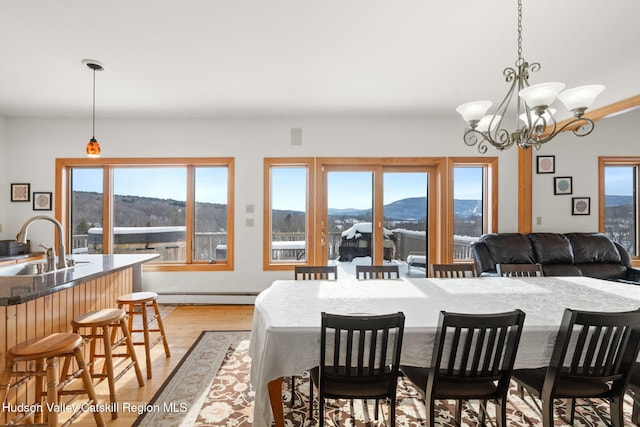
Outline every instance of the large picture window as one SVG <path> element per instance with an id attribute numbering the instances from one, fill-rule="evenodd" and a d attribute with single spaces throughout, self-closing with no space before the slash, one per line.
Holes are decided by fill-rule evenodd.
<path id="1" fill-rule="evenodd" d="M 638 243 L 639 239 L 638 230 L 638 187 L 640 163 L 640 158 L 600 158 L 600 175 L 601 181 L 600 190 L 600 230 L 606 234 L 613 240 L 620 244 L 634 257 L 638 257 Z"/>
<path id="2" fill-rule="evenodd" d="M 151 264 L 153 269 L 232 269 L 233 223 L 233 158 L 205 158 L 193 159 L 57 159 L 58 192 L 63 195 L 57 208 L 59 216 L 67 222 L 72 251 L 76 253 L 102 253 L 125 254 L 155 253 L 160 256 Z"/>

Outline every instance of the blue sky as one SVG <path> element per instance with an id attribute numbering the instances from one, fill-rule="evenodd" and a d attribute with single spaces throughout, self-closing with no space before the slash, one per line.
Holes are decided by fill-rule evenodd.
<path id="1" fill-rule="evenodd" d="M 115 176 L 116 195 L 133 195 L 166 199 L 185 200 L 186 168 L 117 168 Z M 371 207 L 372 179 L 372 172 L 330 172 L 328 177 L 330 199 L 329 207 L 339 209 L 366 209 Z M 277 168 L 278 172 L 272 175 L 273 188 L 277 189 L 273 199 L 273 209 L 304 211 L 306 191 L 306 169 L 298 167 L 290 168 Z M 384 204 L 410 197 L 424 197 L 426 193 L 426 173 L 385 173 L 384 194 Z M 226 203 L 226 168 L 199 168 L 196 178 L 198 191 L 197 197 L 199 201 L 215 203 Z M 460 167 L 455 169 L 455 199 L 481 200 L 482 194 L 481 168 Z M 633 195 L 633 167 L 608 167 L 606 171 L 605 192 L 610 195 Z M 81 191 L 102 192 L 102 169 L 76 168 L 74 172 L 74 190 Z"/>
<path id="2" fill-rule="evenodd" d="M 616 195 L 629 196 L 633 195 L 635 167 L 630 166 L 605 167 L 605 194 L 610 195 Z"/>
<path id="3" fill-rule="evenodd" d="M 114 192 L 119 195 L 132 195 L 146 197 L 186 201 L 186 169 L 181 167 L 176 168 L 168 167 L 166 168 L 117 168 L 114 173 Z M 196 171 L 196 197 L 199 202 L 222 203 L 227 203 L 227 169 L 223 167 L 198 167 Z M 102 169 L 76 168 L 73 171 L 73 187 L 74 191 L 102 192 Z"/>

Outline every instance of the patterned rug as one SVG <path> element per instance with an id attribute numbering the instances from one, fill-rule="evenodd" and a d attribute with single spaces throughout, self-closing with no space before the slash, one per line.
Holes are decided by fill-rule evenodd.
<path id="1" fill-rule="evenodd" d="M 135 426 L 207 426 L 252 427 L 252 405 L 254 394 L 249 384 L 250 360 L 248 354 L 249 332 L 211 332 L 205 331 L 149 404 L 150 411 L 136 421 Z M 371 400 L 368 405 L 362 401 L 328 400 L 325 415 L 327 425 L 355 427 L 379 427 L 388 425 L 388 406 L 381 402 L 378 422 L 374 418 L 374 406 Z M 290 407 L 291 394 L 288 380 L 284 381 L 283 394 L 285 421 L 287 427 L 308 426 L 318 425 L 315 420 L 310 420 L 308 414 L 309 378 L 304 372 L 296 378 L 296 389 L 294 405 Z M 400 379 L 398 387 L 398 399 L 396 411 L 396 425 L 401 427 L 425 426 L 425 408 L 416 389 L 407 381 Z M 513 386 L 507 409 L 507 425 L 517 427 L 542 426 L 541 420 L 530 397 L 519 399 Z M 608 426 L 587 402 L 578 401 L 574 426 L 587 427 Z M 439 401 L 436 410 L 437 426 L 455 427 L 455 401 Z M 478 404 L 471 403 L 463 406 L 463 427 L 469 427 L 478 425 Z M 564 403 L 558 402 L 555 426 L 567 426 Z M 626 416 L 625 425 L 633 426 L 630 420 L 631 401 L 625 405 Z M 608 405 L 595 400 L 600 413 L 608 415 Z M 494 416 L 494 406 L 490 403 L 487 408 L 490 416 Z M 192 375 L 196 369 L 201 375 Z M 317 415 L 317 401 L 314 409 Z"/>

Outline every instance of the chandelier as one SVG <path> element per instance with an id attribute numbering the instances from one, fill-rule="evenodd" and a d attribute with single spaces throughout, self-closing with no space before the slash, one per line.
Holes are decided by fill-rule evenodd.
<path id="1" fill-rule="evenodd" d="M 514 68 L 506 67 L 503 72 L 506 82 L 512 85 L 494 114 L 486 115 L 493 102 L 487 100 L 470 102 L 461 105 L 456 108 L 470 127 L 464 132 L 463 140 L 469 147 L 478 144 L 478 151 L 482 154 L 486 153 L 489 144 L 502 151 L 515 145 L 527 149 L 533 146 L 537 149 L 554 138 L 558 134 L 568 128 L 577 136 L 581 137 L 590 134 L 594 127 L 594 121 L 584 116 L 585 111 L 592 105 L 595 99 L 605 88 L 601 85 L 590 85 L 564 90 L 565 84 L 556 82 L 529 85 L 529 73 L 538 71 L 541 67 L 539 63 L 528 63 L 522 56 L 522 0 L 518 0 L 518 57 Z M 559 128 L 554 115 L 557 110 L 549 107 L 557 98 L 570 110 L 574 116 Z M 507 114 L 513 115 L 514 107 L 510 107 L 515 93 L 515 128 L 512 132 L 503 127 L 503 121 Z"/>

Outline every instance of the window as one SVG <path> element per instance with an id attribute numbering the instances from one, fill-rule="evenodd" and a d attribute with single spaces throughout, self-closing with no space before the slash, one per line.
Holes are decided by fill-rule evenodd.
<path id="1" fill-rule="evenodd" d="M 625 248 L 631 256 L 635 257 L 639 256 L 638 249 L 638 172 L 640 165 L 640 158 L 600 158 L 601 189 L 600 208 L 600 230 Z"/>
<path id="2" fill-rule="evenodd" d="M 160 257 L 153 262 L 155 270 L 188 269 L 232 270 L 233 214 L 232 204 L 233 184 L 233 158 L 204 158 L 200 159 L 57 159 L 58 188 L 65 195 L 61 199 L 60 218 L 66 218 L 72 250 L 76 253 L 103 253 L 124 254 L 156 253 Z"/>
<path id="3" fill-rule="evenodd" d="M 265 206 L 269 214 L 265 218 L 265 240 L 264 269 L 280 269 L 287 265 L 296 264 L 308 264 L 312 258 L 313 250 L 309 234 L 311 217 L 309 212 L 312 195 L 313 159 L 265 159 Z"/>
<path id="4" fill-rule="evenodd" d="M 497 171 L 497 158 L 480 159 L 471 158 L 469 159 L 450 159 L 452 179 L 452 215 L 453 219 L 452 236 L 452 252 L 454 261 L 471 259 L 470 245 L 482 235 L 497 230 L 497 217 L 490 208 L 492 199 L 497 196 L 497 177 L 493 176 Z"/>
<path id="5" fill-rule="evenodd" d="M 497 157 L 470 157 L 466 158 L 268 158 L 264 160 L 264 205 L 263 266 L 265 270 L 290 270 L 294 264 L 322 265 L 370 255 L 372 263 L 389 262 L 405 263 L 409 253 L 422 254 L 429 263 L 471 259 L 470 245 L 483 234 L 497 231 Z M 378 236 L 371 232 L 351 242 L 345 235 L 356 224 L 364 229 L 378 223 L 383 229 Z M 445 217 L 443 212 L 449 212 L 451 217 Z M 445 168 L 450 172 L 443 175 Z"/>

